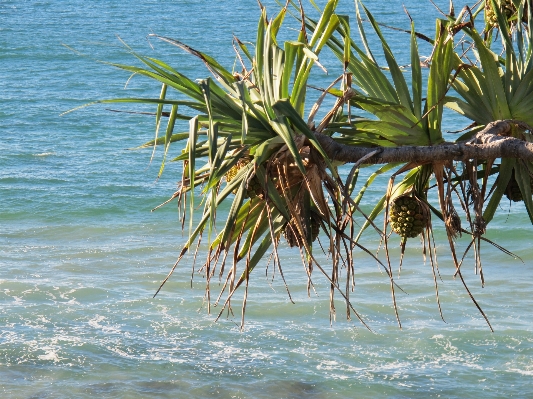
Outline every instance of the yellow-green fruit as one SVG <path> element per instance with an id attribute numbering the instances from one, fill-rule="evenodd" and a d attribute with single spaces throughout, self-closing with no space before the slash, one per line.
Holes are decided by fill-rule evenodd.
<path id="1" fill-rule="evenodd" d="M 234 166 L 233 165 L 225 175 L 226 181 L 226 182 L 230 182 L 234 179 L 241 169 L 251 162 L 251 158 L 247 156 L 243 156 Z M 234 191 L 233 189 L 233 194 L 237 194 L 237 189 L 235 189 Z"/>
<path id="2" fill-rule="evenodd" d="M 500 11 L 504 14 L 505 18 L 508 20 L 516 13 L 516 9 L 513 4 L 512 0 L 496 0 L 496 4 L 498 2 Z M 498 24 L 497 16 L 492 7 L 491 0 L 485 0 L 485 16 L 487 23 L 497 28 Z"/>
<path id="3" fill-rule="evenodd" d="M 239 170 L 238 165 L 239 164 L 235 164 L 226 174 L 225 177 L 227 182 L 229 183 L 237 174 Z"/>
<path id="4" fill-rule="evenodd" d="M 250 159 L 243 157 L 233 166 L 228 171 L 225 176 L 227 182 L 229 183 L 238 173 L 238 172 L 250 162 Z"/>
<path id="5" fill-rule="evenodd" d="M 425 217 L 421 205 L 418 200 L 413 197 L 407 196 L 401 196 L 394 200 L 390 208 L 389 220 L 392 230 L 394 231 L 402 237 L 409 238 L 414 238 L 424 231 L 423 230 L 427 223 L 427 217 Z"/>

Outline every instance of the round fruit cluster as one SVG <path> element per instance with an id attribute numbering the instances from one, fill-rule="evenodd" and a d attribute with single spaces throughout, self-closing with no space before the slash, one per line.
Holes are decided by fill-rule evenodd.
<path id="1" fill-rule="evenodd" d="M 508 21 L 516 13 L 516 9 L 514 5 L 512 0 L 497 0 L 496 3 L 498 3 L 501 12 L 505 17 Z M 492 26 L 497 27 L 498 23 L 497 16 L 494 10 L 493 11 L 491 0 L 485 0 L 485 13 L 486 21 Z"/>
<path id="2" fill-rule="evenodd" d="M 425 216 L 420 203 L 416 198 L 409 196 L 402 196 L 395 199 L 391 205 L 390 210 L 390 224 L 393 231 L 405 238 L 413 238 L 422 233 L 427 221 L 427 217 Z"/>
<path id="3" fill-rule="evenodd" d="M 253 176 L 248 182 L 246 189 L 246 197 L 253 198 L 263 195 L 263 190 L 260 182 L 257 176 Z M 251 162 L 251 157 L 243 157 L 226 173 L 225 178 L 228 183 L 235 178 L 239 171 L 244 167 Z M 235 195 L 237 192 L 237 188 L 233 192 Z"/>
<path id="4" fill-rule="evenodd" d="M 518 183 L 516 179 L 515 171 L 513 170 L 511 177 L 506 187 L 505 194 L 508 199 L 513 202 L 519 202 L 523 201 L 523 196 Z M 533 179 L 530 178 L 530 184 L 531 190 L 533 193 Z"/>
<path id="5" fill-rule="evenodd" d="M 251 198 L 255 198 L 257 196 L 261 196 L 263 193 L 263 189 L 260 182 L 258 177 L 254 176 L 248 183 L 248 185 L 246 191 L 247 197 Z"/>
<path id="6" fill-rule="evenodd" d="M 515 178 L 513 172 L 513 175 L 509 181 L 506 188 L 505 193 L 506 196 L 510 201 L 517 202 L 523 201 L 523 197 L 519 187 L 518 183 Z"/>
<path id="7" fill-rule="evenodd" d="M 228 172 L 225 175 L 226 180 L 228 183 L 232 180 L 233 180 L 240 170 L 248 164 L 251 160 L 246 157 L 242 157 L 236 164 L 230 168 Z"/>
<path id="8" fill-rule="evenodd" d="M 286 240 L 290 247 L 294 247 L 298 245 L 298 241 L 295 234 L 298 231 L 294 221 L 290 221 L 292 222 L 287 223 L 283 229 L 283 234 Z M 320 222 L 313 217 L 311 217 L 310 220 L 311 239 L 313 243 L 318 237 L 320 232 Z M 302 226 L 306 229 L 305 225 Z"/>

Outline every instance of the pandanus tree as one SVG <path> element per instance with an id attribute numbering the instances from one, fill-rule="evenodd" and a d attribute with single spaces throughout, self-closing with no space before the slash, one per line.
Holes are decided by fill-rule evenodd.
<path id="1" fill-rule="evenodd" d="M 316 19 L 308 16 L 300 2 L 289 1 L 270 19 L 261 3 L 256 42 L 252 47 L 234 38 L 238 69 L 228 70 L 206 53 L 200 52 L 173 38 L 151 35 L 202 59 L 211 76 L 197 82 L 161 60 L 133 53 L 142 66 L 113 65 L 161 84 L 160 98 L 127 98 L 99 101 L 141 103 L 154 107 L 156 137 L 142 147 L 163 146 L 162 174 L 170 145 L 181 145 L 181 154 L 172 160 L 183 163 L 183 173 L 176 191 L 169 200 L 177 200 L 188 237 L 177 261 L 159 289 L 163 286 L 186 253 L 193 253 L 196 261 L 203 238 L 208 257 L 196 267 L 206 280 L 207 309 L 219 305 L 219 317 L 230 308 L 233 295 L 240 288 L 245 291 L 241 317 L 244 322 L 248 285 L 255 268 L 269 259 L 283 279 L 283 269 L 278 252 L 280 244 L 298 248 L 311 290 L 313 270 L 318 269 L 330 284 L 330 315 L 335 315 L 334 296 L 341 296 L 346 304 L 347 318 L 353 315 L 366 325 L 349 299 L 354 286 L 355 251 L 363 251 L 380 264 L 388 275 L 396 317 L 400 323 L 395 298 L 396 285 L 389 254 L 390 234 L 400 235 L 401 260 L 409 239 L 419 237 L 432 267 L 438 302 L 438 275 L 431 218 L 442 219 L 456 273 L 490 327 L 489 321 L 469 291 L 462 275 L 462 263 L 467 252 L 474 251 L 475 267 L 484 283 L 480 251 L 482 242 L 500 247 L 483 236 L 504 195 L 512 201 L 523 201 L 532 222 L 533 127 L 533 34 L 531 30 L 531 0 L 485 0 L 475 10 L 465 6 L 457 15 L 451 2 L 447 17 L 437 20 L 433 39 L 416 32 L 414 20 L 405 37 L 410 43 L 410 67 L 401 67 L 371 12 L 359 1 L 354 16 L 336 14 L 338 0 L 329 0 Z M 321 67 L 320 54 L 327 49 L 338 58 L 344 72 L 321 90 L 316 103 L 308 104 L 308 91 L 317 89 L 310 80 L 312 68 Z M 472 121 L 454 142 L 445 141 L 442 128 L 444 106 Z M 366 214 L 360 209 L 367 189 L 383 173 L 391 178 L 379 202 Z M 366 229 L 374 231 L 385 251 L 383 262 L 359 241 Z M 300 27 L 294 40 L 281 42 L 278 34 L 287 16 L 296 18 Z M 431 56 L 422 61 L 418 49 L 420 39 L 432 44 Z M 465 254 L 456 254 L 456 240 L 460 234 L 469 239 Z M 364 182 L 358 180 L 360 168 L 379 164 Z M 381 49 L 371 48 L 367 38 L 368 30 L 374 31 Z M 315 256 L 318 250 L 328 254 L 330 265 L 320 264 Z M 178 120 L 189 121 L 189 131 L 177 132 Z M 212 297 L 212 279 L 220 281 L 218 295 Z M 217 211 L 223 202 L 230 204 L 227 212 Z M 365 218 L 362 225 L 355 223 L 355 216 Z M 334 104 L 330 109 L 320 110 L 324 103 Z M 347 282 L 339 281 L 342 267 Z M 377 224 L 377 216 L 384 215 L 382 224 Z M 166 131 L 160 135 L 160 126 L 166 125 Z"/>

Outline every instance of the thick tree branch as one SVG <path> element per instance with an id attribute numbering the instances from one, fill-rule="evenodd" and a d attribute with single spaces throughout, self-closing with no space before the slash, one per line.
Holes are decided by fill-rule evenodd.
<path id="1" fill-rule="evenodd" d="M 466 142 L 452 143 L 445 143 L 433 146 L 406 146 L 390 148 L 380 148 L 379 153 L 364 160 L 362 164 L 381 164 L 393 162 L 414 162 L 427 163 L 437 161 L 475 159 L 518 158 L 525 160 L 533 161 L 533 144 L 513 137 L 509 136 L 513 124 L 525 130 L 531 130 L 531 128 L 520 121 L 508 120 L 503 120 L 490 123 L 472 139 Z M 322 134 L 317 134 L 317 138 L 326 153 L 330 158 L 341 162 L 355 163 L 378 148 L 358 147 L 341 144 L 330 137 Z"/>

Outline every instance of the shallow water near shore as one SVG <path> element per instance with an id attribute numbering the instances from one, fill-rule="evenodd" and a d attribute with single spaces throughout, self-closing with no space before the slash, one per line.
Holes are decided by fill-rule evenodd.
<path id="1" fill-rule="evenodd" d="M 369 256 L 357 252 L 356 287 L 350 299 L 373 333 L 356 320 L 346 321 L 345 305 L 337 299 L 337 321 L 329 321 L 329 285 L 316 273 L 314 279 L 317 295 L 307 296 L 305 274 L 298 251 L 281 249 L 282 265 L 295 304 L 291 303 L 279 275 L 272 281 L 272 268 L 258 267 L 250 288 L 244 332 L 239 332 L 241 292 L 234 304 L 235 315 L 214 322 L 218 307 L 209 315 L 203 302 L 204 281 L 199 275 L 190 283 L 192 259 L 186 258 L 157 298 L 151 298 L 173 264 L 184 242 L 175 204 L 149 212 L 173 194 L 180 171 L 177 164 L 168 164 L 162 178 L 156 182 L 160 156 L 149 167 L 150 151 L 128 151 L 153 138 L 153 117 L 107 112 L 104 106 L 94 106 L 59 117 L 63 112 L 95 99 L 158 95 L 159 87 L 136 77 L 124 88 L 129 75 L 97 61 L 136 63 L 115 35 L 142 53 L 166 60 L 195 79 L 209 76 L 202 64 L 177 48 L 146 38 L 152 32 L 181 40 L 220 59 L 229 69 L 234 62 L 230 35 L 252 42 L 259 12 L 256 1 L 160 1 L 134 0 L 124 3 L 102 1 L 4 1 L 0 3 L 0 132 L 0 396 L 7 398 L 183 398 L 323 398 L 327 397 L 414 398 L 533 397 L 533 272 L 532 227 L 523 206 L 504 203 L 487 236 L 523 259 L 513 259 L 485 243 L 482 249 L 485 289 L 473 271 L 473 259 L 465 262 L 465 279 L 496 331 L 492 334 L 454 273 L 441 223 L 434 223 L 440 270 L 439 291 L 445 322 L 440 319 L 430 265 L 425 264 L 417 242 L 408 249 L 399 283 L 406 293 L 396 293 L 403 329 L 397 327 L 387 278 Z M 369 5 L 378 20 L 407 29 L 410 25 L 398 0 Z M 428 1 L 407 6 L 421 31 L 431 36 L 437 13 Z M 386 32 L 400 59 L 408 60 L 409 54 L 402 34 Z M 335 78 L 336 61 L 324 54 L 323 64 L 331 71 L 327 77 L 317 70 L 317 78 L 324 86 Z M 376 202 L 387 181 L 381 179 L 364 200 L 366 209 Z M 363 241 L 372 251 L 379 245 L 378 235 L 368 233 Z M 460 119 L 450 118 L 446 129 L 462 128 Z M 354 22 L 353 2 L 341 3 Z M 394 248 L 393 264 L 398 265 L 399 250 Z M 326 255 L 318 258 L 325 265 L 329 264 Z M 270 15 L 278 7 L 269 2 Z M 448 2 L 438 1 L 444 10 Z"/>

